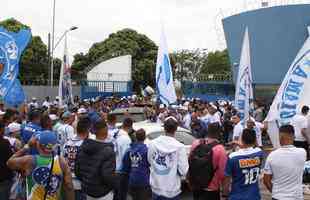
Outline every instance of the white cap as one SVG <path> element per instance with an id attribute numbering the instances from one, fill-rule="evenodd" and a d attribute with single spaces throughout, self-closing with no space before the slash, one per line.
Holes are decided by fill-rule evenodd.
<path id="1" fill-rule="evenodd" d="M 161 109 L 165 108 L 164 104 L 160 104 L 159 108 Z"/>
<path id="2" fill-rule="evenodd" d="M 21 129 L 21 125 L 19 123 L 13 122 L 14 123 L 10 123 L 8 126 L 9 131 L 10 133 L 20 131 Z"/>
<path id="3" fill-rule="evenodd" d="M 49 117 L 52 121 L 58 120 L 58 119 L 57 115 L 53 114 L 50 114 Z"/>
<path id="4" fill-rule="evenodd" d="M 77 113 L 80 114 L 86 114 L 87 112 L 88 111 L 84 108 L 79 108 Z"/>
<path id="5" fill-rule="evenodd" d="M 184 106 L 188 107 L 190 103 L 188 101 L 184 103 L 183 106 Z"/>
<path id="6" fill-rule="evenodd" d="M 32 100 L 37 100 L 37 98 L 36 97 L 32 97 Z"/>
<path id="7" fill-rule="evenodd" d="M 0 110 L 0 115 L 4 115 L 5 113 L 5 112 Z"/>

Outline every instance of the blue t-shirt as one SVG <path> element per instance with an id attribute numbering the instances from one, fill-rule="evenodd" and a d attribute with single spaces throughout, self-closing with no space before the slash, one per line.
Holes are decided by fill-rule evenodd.
<path id="1" fill-rule="evenodd" d="M 22 127 L 21 132 L 21 137 L 24 144 L 27 144 L 29 140 L 30 140 L 32 136 L 34 136 L 39 132 L 37 131 L 41 131 L 43 129 L 40 126 L 32 122 L 30 122 L 28 123 Z"/>
<path id="2" fill-rule="evenodd" d="M 249 148 L 245 149 L 241 149 L 238 151 L 230 154 L 229 159 L 226 166 L 225 172 L 225 176 L 232 176 L 232 183 L 231 192 L 229 196 L 229 200 L 259 200 L 261 199 L 259 187 L 259 178 L 261 167 L 262 162 L 264 155 L 263 151 L 259 148 Z"/>
<path id="3" fill-rule="evenodd" d="M 42 129 L 40 126 L 32 122 L 30 122 L 23 126 L 22 125 L 21 134 L 22 142 L 25 144 L 27 144 L 32 137 L 37 135 Z M 30 150 L 30 154 L 33 155 L 39 154 L 36 148 L 31 148 Z"/>

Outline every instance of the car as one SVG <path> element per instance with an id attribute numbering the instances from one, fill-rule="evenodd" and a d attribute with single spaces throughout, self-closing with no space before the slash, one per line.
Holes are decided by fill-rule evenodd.
<path id="1" fill-rule="evenodd" d="M 165 131 L 163 125 L 159 123 L 156 123 L 148 121 L 144 121 L 142 122 L 134 123 L 133 125 L 133 129 L 136 130 L 140 129 L 144 129 L 146 133 L 146 139 L 145 143 L 148 144 L 150 141 L 155 139 L 160 136 L 165 134 Z M 191 146 L 195 139 L 196 138 L 192 136 L 190 131 L 181 127 L 178 127 L 178 128 L 175 135 L 176 140 L 185 145 L 187 153 L 188 157 L 189 155 Z"/>
<path id="2" fill-rule="evenodd" d="M 144 112 L 144 108 L 142 107 L 132 107 L 128 108 L 117 108 L 110 113 L 116 116 L 117 124 L 120 125 L 121 125 L 123 121 L 126 117 L 126 113 L 127 114 L 132 118 L 134 122 L 139 122 L 147 120 Z"/>

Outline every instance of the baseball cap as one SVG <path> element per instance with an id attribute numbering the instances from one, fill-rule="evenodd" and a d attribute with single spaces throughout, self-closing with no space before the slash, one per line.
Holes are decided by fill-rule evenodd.
<path id="1" fill-rule="evenodd" d="M 62 118 L 68 118 L 72 116 L 72 113 L 68 111 L 67 111 L 63 113 Z"/>
<path id="2" fill-rule="evenodd" d="M 19 123 L 13 122 L 14 123 L 10 123 L 8 126 L 9 132 L 11 133 L 16 132 L 21 130 L 21 125 Z"/>
<path id="3" fill-rule="evenodd" d="M 79 108 L 77 113 L 80 114 L 86 114 L 87 112 L 88 111 L 84 108 Z"/>
<path id="4" fill-rule="evenodd" d="M 54 150 L 53 149 L 57 143 L 57 137 L 55 133 L 51 131 L 47 130 L 45 131 L 41 131 L 37 136 L 39 144 L 43 146 L 45 148 L 50 150 Z"/>
<path id="5" fill-rule="evenodd" d="M 53 114 L 50 114 L 49 117 L 52 121 L 58 120 L 58 119 L 57 115 Z"/>
<path id="6" fill-rule="evenodd" d="M 0 115 L 4 115 L 5 113 L 5 112 L 0 110 Z M 1 103 L 0 102 L 0 104 L 1 104 Z"/>

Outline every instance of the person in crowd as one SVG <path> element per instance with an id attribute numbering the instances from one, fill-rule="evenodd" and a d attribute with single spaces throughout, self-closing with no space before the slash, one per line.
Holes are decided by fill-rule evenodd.
<path id="1" fill-rule="evenodd" d="M 264 153 L 261 149 L 256 147 L 256 137 L 254 129 L 247 129 L 247 128 L 243 130 L 241 138 L 241 145 L 239 150 L 230 154 L 229 159 L 226 166 L 225 173 L 224 195 L 221 197 L 226 198 L 233 200 L 240 200 L 247 199 L 256 200 L 260 200 L 261 198 L 259 186 L 259 180 L 262 162 L 264 157 Z"/>
<path id="2" fill-rule="evenodd" d="M 63 125 L 59 126 L 58 130 L 57 131 L 58 137 L 58 141 L 61 147 L 61 151 L 63 152 L 63 148 L 65 143 L 69 140 L 75 136 L 74 128 L 73 128 L 72 124 L 74 120 L 74 116 L 71 112 L 67 111 L 63 113 L 62 117 Z"/>
<path id="3" fill-rule="evenodd" d="M 255 102 L 254 105 L 254 109 L 253 116 L 255 120 L 255 121 L 259 122 L 263 122 L 264 118 L 264 106 L 260 104 L 262 103 L 259 102 Z"/>
<path id="4" fill-rule="evenodd" d="M 146 136 L 145 132 L 142 128 L 136 132 L 136 138 L 137 142 L 131 144 L 130 148 L 125 155 L 123 161 L 123 172 L 129 175 L 129 192 L 133 200 L 149 200 L 151 197 L 151 192 L 149 182 L 150 171 L 149 170 L 149 164 L 147 158 L 147 147 L 144 143 Z"/>
<path id="5" fill-rule="evenodd" d="M 181 122 L 182 122 L 181 126 L 186 129 L 190 130 L 191 128 L 191 115 L 189 111 L 188 112 L 188 107 L 184 106 L 182 106 L 180 110 L 181 110 L 182 117 Z"/>
<path id="6" fill-rule="evenodd" d="M 4 136 L 4 138 L 8 140 L 10 143 L 12 150 L 14 153 L 18 151 L 18 150 L 22 148 L 22 142 L 20 140 L 20 135 L 21 125 L 18 123 L 14 122 L 8 125 L 8 127 L 9 132 L 8 136 Z"/>
<path id="7" fill-rule="evenodd" d="M 6 163 L 13 154 L 13 152 L 10 144 L 8 140 L 4 138 L 5 126 L 5 125 L 2 120 L 1 122 L 0 120 L 0 150 L 1 154 L 0 159 L 0 198 L 2 200 L 9 200 L 10 194 L 10 190 L 13 183 L 13 178 L 14 176 L 13 171 L 8 168 Z"/>
<path id="8" fill-rule="evenodd" d="M 243 129 L 244 129 L 243 125 L 242 125 L 240 113 L 235 114 L 232 118 L 232 121 L 234 125 L 233 132 L 233 141 L 235 142 L 239 142 L 239 138 L 241 137 Z"/>
<path id="9" fill-rule="evenodd" d="M 117 120 L 116 115 L 110 114 L 108 114 L 107 118 L 108 132 L 108 136 L 107 140 L 111 142 L 114 142 L 118 135 L 119 131 L 119 130 L 116 126 Z"/>
<path id="10" fill-rule="evenodd" d="M 262 141 L 262 131 L 264 128 L 264 124 L 263 124 L 259 122 L 255 121 L 255 119 L 251 117 L 251 118 L 247 120 L 247 122 L 246 126 L 249 130 L 250 129 L 254 130 L 253 134 L 254 132 L 256 136 L 256 144 L 257 142 L 256 146 L 261 147 L 263 146 Z"/>
<path id="11" fill-rule="evenodd" d="M 77 155 L 82 144 L 84 140 L 88 138 L 89 134 L 90 126 L 91 126 L 90 119 L 87 117 L 80 119 L 77 124 L 77 135 L 76 135 L 67 142 L 64 146 L 64 151 L 63 153 L 64 157 L 68 163 L 69 166 L 72 174 L 73 181 L 73 185 L 75 192 L 75 196 L 76 200 L 86 200 L 86 196 L 87 195 L 82 192 L 81 182 L 76 178 L 74 171 L 75 167 L 75 160 L 77 159 Z"/>
<path id="12" fill-rule="evenodd" d="M 27 199 L 44 199 L 59 200 L 63 199 L 61 189 L 62 184 L 63 186 L 64 192 L 66 199 L 70 200 L 74 200 L 74 193 L 71 175 L 70 170 L 64 158 L 60 156 L 54 155 L 55 147 L 57 143 L 57 137 L 55 133 L 51 131 L 42 131 L 38 136 L 37 142 L 33 144 L 35 144 L 39 154 L 34 156 L 26 154 L 29 150 L 29 145 L 25 145 L 21 150 L 16 153 L 8 160 L 7 164 L 10 169 L 22 172 L 26 177 Z"/>
<path id="13" fill-rule="evenodd" d="M 38 105 L 37 98 L 36 97 L 32 97 L 32 99 L 30 103 L 29 102 L 28 106 L 30 110 L 37 109 L 39 108 L 39 103 Z"/>
<path id="14" fill-rule="evenodd" d="M 220 189 L 222 185 L 224 178 L 224 172 L 227 160 L 226 152 L 224 146 L 220 144 L 219 138 L 221 129 L 219 124 L 216 122 L 208 125 L 208 133 L 206 138 L 194 141 L 192 145 L 189 160 L 189 172 L 188 174 L 189 182 L 193 190 L 193 200 L 202 200 L 206 199 L 213 200 L 221 200 Z M 205 152 L 204 156 L 205 161 L 210 163 L 207 165 L 200 165 L 200 163 L 195 160 L 201 152 Z M 208 166 L 212 165 L 212 170 L 208 170 Z M 202 182 L 199 180 L 204 179 Z M 212 155 L 210 157 L 207 155 Z M 206 149 L 206 151 L 202 150 Z"/>
<path id="15" fill-rule="evenodd" d="M 292 117 L 291 124 L 294 128 L 295 134 L 294 145 L 297 147 L 304 148 L 307 153 L 307 158 L 309 158 L 309 149 L 308 151 L 310 140 L 309 136 L 307 135 L 308 121 L 307 116 L 309 112 L 309 107 L 307 106 L 303 106 L 300 114 L 296 114 L 293 118 Z"/>
<path id="16" fill-rule="evenodd" d="M 94 127 L 96 138 L 95 140 L 89 139 L 84 139 L 76 158 L 75 163 L 75 169 L 74 171 L 76 176 L 81 182 L 82 190 L 87 194 L 87 200 L 113 200 L 113 190 L 116 186 L 117 179 L 115 174 L 116 160 L 115 155 L 114 148 L 112 143 L 107 143 L 106 140 L 108 134 L 107 131 L 107 125 L 105 121 L 101 120 L 95 123 Z"/>
<path id="17" fill-rule="evenodd" d="M 43 114 L 40 121 L 41 121 L 40 124 L 42 128 L 42 130 L 48 130 L 52 131 L 53 129 L 53 122 L 49 115 L 47 114 Z"/>
<path id="18" fill-rule="evenodd" d="M 223 136 L 224 141 L 226 144 L 232 141 L 233 129 L 233 124 L 231 120 L 232 116 L 232 107 L 228 104 L 226 104 L 224 108 L 223 123 Z"/>
<path id="19" fill-rule="evenodd" d="M 6 112 L 5 111 L 5 109 L 3 97 L 0 97 L 0 113 Z"/>
<path id="20" fill-rule="evenodd" d="M 306 151 L 302 148 L 298 148 L 294 146 L 294 127 L 291 125 L 284 125 L 279 128 L 280 140 L 281 147 L 270 153 L 267 159 L 265 164 L 263 181 L 268 190 L 272 193 L 273 200 L 303 200 L 303 187 L 302 183 L 303 179 L 303 172 L 306 159 Z"/>
<path id="21" fill-rule="evenodd" d="M 181 143 L 175 139 L 175 134 L 178 127 L 178 123 L 176 119 L 172 117 L 168 117 L 164 122 L 164 129 L 167 135 L 162 135 L 155 139 L 150 142 L 148 152 L 148 161 L 150 164 L 150 183 L 153 195 L 152 196 L 152 200 L 179 200 L 181 191 L 181 177 L 183 177 L 187 174 L 188 168 L 188 163 L 186 151 L 185 146 Z"/>
<path id="22" fill-rule="evenodd" d="M 122 172 L 122 164 L 125 154 L 128 150 L 132 141 L 129 135 L 129 134 L 132 129 L 133 122 L 131 118 L 125 118 L 123 122 L 122 128 L 120 129 L 117 137 L 115 142 L 116 156 L 116 171 L 119 176 L 119 186 L 117 191 L 116 192 L 117 197 L 115 197 L 119 200 L 125 200 L 127 195 L 128 187 L 128 176 Z"/>
<path id="23" fill-rule="evenodd" d="M 50 98 L 51 97 L 47 96 L 46 95 L 45 100 L 42 104 L 42 107 L 46 107 L 45 108 L 49 109 L 51 105 Z"/>
<path id="24" fill-rule="evenodd" d="M 43 129 L 42 128 L 40 125 L 41 119 L 41 113 L 37 110 L 33 110 L 29 112 L 28 117 L 29 122 L 24 126 L 22 127 L 21 134 L 22 142 L 25 144 L 27 144 L 30 139 L 31 139 L 33 135 L 37 135 L 35 134 Z"/>

